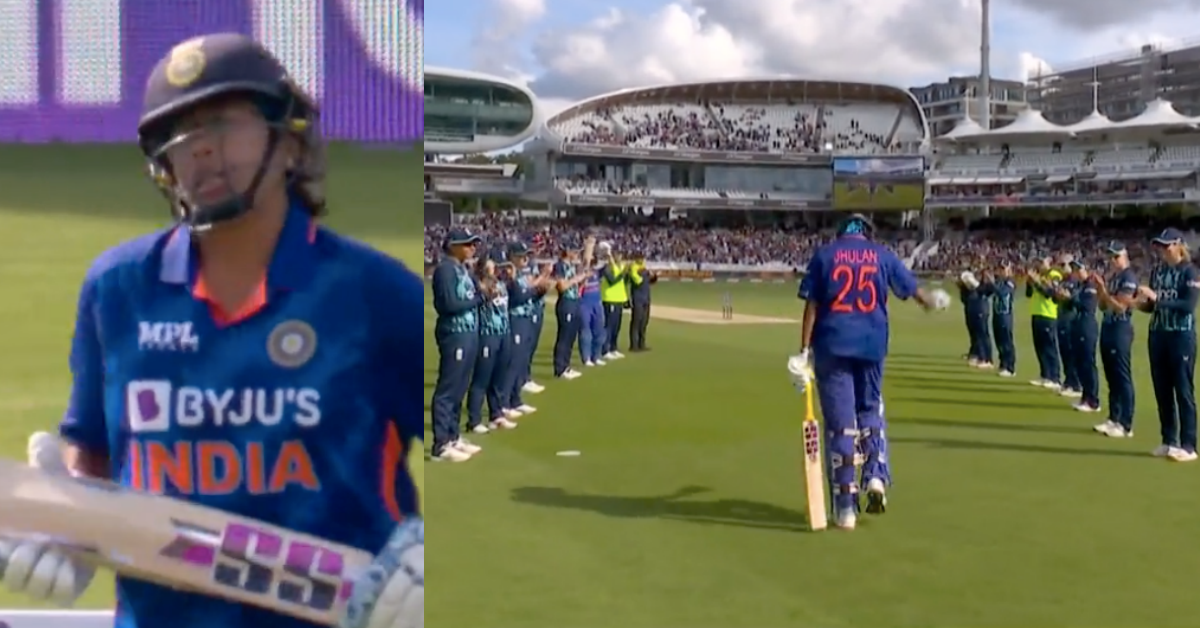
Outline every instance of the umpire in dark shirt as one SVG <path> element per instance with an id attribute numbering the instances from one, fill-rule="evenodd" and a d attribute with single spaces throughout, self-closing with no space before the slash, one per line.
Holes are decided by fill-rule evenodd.
<path id="1" fill-rule="evenodd" d="M 629 351 L 634 352 L 641 352 L 649 350 L 646 344 L 646 334 L 650 318 L 651 308 L 651 285 L 657 282 L 657 275 L 647 268 L 645 264 L 645 255 L 640 252 L 634 255 L 634 260 L 630 268 L 628 277 L 631 306 L 631 319 L 629 339 Z"/>

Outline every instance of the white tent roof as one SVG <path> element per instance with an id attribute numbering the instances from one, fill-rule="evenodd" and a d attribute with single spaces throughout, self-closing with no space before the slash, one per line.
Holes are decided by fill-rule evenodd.
<path id="1" fill-rule="evenodd" d="M 983 127 L 969 117 L 963 117 L 952 130 L 935 139 L 949 141 L 976 136 L 986 133 Z"/>
<path id="2" fill-rule="evenodd" d="M 1196 126 L 1197 121 L 1181 114 L 1168 102 L 1160 98 L 1148 103 L 1145 110 L 1139 116 L 1120 122 L 1112 123 L 1106 130 L 1142 130 L 1156 128 L 1181 127 Z"/>
<path id="3" fill-rule="evenodd" d="M 1063 127 L 1053 124 L 1046 120 L 1040 112 L 1031 108 L 1022 111 L 1013 122 L 1003 127 L 987 131 L 982 134 L 982 138 L 1008 138 L 1020 136 L 1041 135 L 1066 135 L 1070 132 Z"/>
<path id="4" fill-rule="evenodd" d="M 1064 130 L 1071 133 L 1083 133 L 1107 130 L 1114 124 L 1110 119 L 1094 109 L 1087 117 L 1071 125 L 1064 127 Z"/>

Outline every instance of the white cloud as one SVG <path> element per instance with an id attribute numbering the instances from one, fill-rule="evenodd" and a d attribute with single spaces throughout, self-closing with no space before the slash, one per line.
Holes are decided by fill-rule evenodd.
<path id="1" fill-rule="evenodd" d="M 1037 77 L 1050 74 L 1054 71 L 1050 64 L 1043 59 L 1029 52 L 1021 52 L 1018 57 L 1018 71 L 1015 78 L 1022 81 L 1028 81 Z"/>
<path id="2" fill-rule="evenodd" d="M 505 76 L 519 74 L 526 64 L 525 53 L 520 47 L 521 38 L 531 27 L 544 17 L 546 10 L 545 0 L 488 0 L 488 4 L 481 2 L 481 15 L 477 16 L 486 26 L 476 31 L 471 43 L 475 66 L 479 70 Z"/>
<path id="3" fill-rule="evenodd" d="M 768 76 L 791 76 L 872 80 L 902 85 L 970 71 L 978 66 L 979 0 L 803 0 L 675 0 L 647 14 L 629 14 L 613 11 L 590 23 L 546 33 L 534 42 L 533 54 L 543 71 L 531 85 L 540 94 L 559 97 L 578 97 L 624 87 L 692 80 Z"/>
<path id="4" fill-rule="evenodd" d="M 549 116 L 578 99 L 618 89 L 682 81 L 780 76 L 874 81 L 906 87 L 979 71 L 980 0 L 648 0 L 642 9 L 609 9 L 587 23 L 569 23 L 570 10 L 580 5 L 564 0 L 481 0 L 484 25 L 474 38 L 478 69 L 522 80 L 544 99 Z M 1145 43 L 1174 47 L 1200 19 L 1200 0 L 1017 0 L 993 3 L 992 75 L 1027 80 L 1065 63 L 1120 52 L 1132 52 Z M 546 11 L 557 12 L 547 21 Z"/>

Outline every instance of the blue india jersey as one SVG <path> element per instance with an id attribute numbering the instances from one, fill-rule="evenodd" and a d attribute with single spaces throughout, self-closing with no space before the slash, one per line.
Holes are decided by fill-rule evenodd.
<path id="1" fill-rule="evenodd" d="M 316 226 L 301 208 L 290 211 L 258 295 L 237 312 L 225 313 L 209 302 L 192 236 L 183 226 L 159 232 L 117 246 L 98 257 L 82 282 L 71 354 L 72 392 L 59 432 L 67 441 L 110 461 L 112 479 L 137 491 L 173 496 L 373 552 L 380 550 L 399 519 L 418 511 L 417 491 L 407 465 L 409 453 L 419 453 L 423 429 L 423 286 L 421 280 L 397 261 L 362 244 Z M 259 609 L 120 577 L 117 583 L 116 628 L 312 628 L 312 624 Z"/>
<path id="2" fill-rule="evenodd" d="M 903 300 L 915 295 L 918 287 L 915 276 L 890 249 L 860 236 L 841 236 L 833 242 L 818 249 L 811 259 L 799 288 L 799 297 L 817 307 L 812 342 L 813 353 L 881 362 L 887 355 L 889 341 L 888 296 L 890 291 Z"/>

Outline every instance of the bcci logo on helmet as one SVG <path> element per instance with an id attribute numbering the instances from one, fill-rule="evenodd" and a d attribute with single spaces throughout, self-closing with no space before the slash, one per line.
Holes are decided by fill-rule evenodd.
<path id="1" fill-rule="evenodd" d="M 165 70 L 166 79 L 170 85 L 181 88 L 189 86 L 201 77 L 206 66 L 206 58 L 203 50 L 204 38 L 200 37 L 183 42 L 172 49 Z"/>

